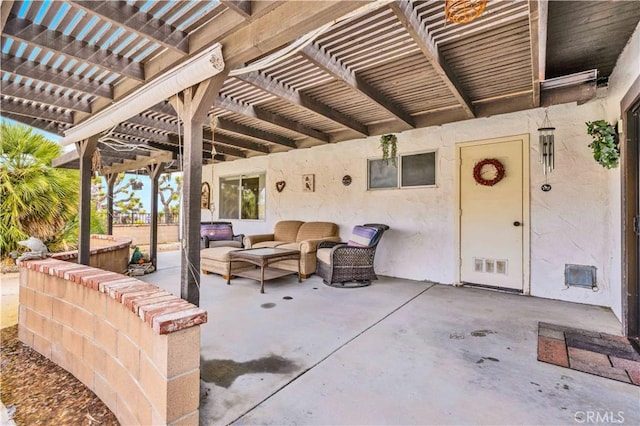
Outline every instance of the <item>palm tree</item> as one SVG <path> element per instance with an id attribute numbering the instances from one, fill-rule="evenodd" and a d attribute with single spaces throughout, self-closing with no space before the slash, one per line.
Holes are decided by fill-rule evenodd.
<path id="1" fill-rule="evenodd" d="M 63 152 L 60 146 L 26 126 L 9 124 L 2 122 L 0 131 L 0 255 L 5 256 L 11 251 L 16 249 L 18 241 L 34 236 L 46 242 L 68 227 L 68 222 L 72 222 L 78 210 L 79 189 L 78 184 L 78 172 L 54 168 L 50 163 Z"/>

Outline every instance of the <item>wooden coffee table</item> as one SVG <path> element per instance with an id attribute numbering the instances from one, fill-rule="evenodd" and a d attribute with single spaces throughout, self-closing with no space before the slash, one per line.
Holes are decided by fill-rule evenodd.
<path id="1" fill-rule="evenodd" d="M 252 269 L 235 272 L 233 275 L 256 280 L 260 282 L 260 292 L 264 294 L 264 284 L 266 280 L 269 280 L 296 273 L 291 271 L 275 268 L 268 267 L 269 264 L 285 260 L 298 260 L 298 282 L 301 282 L 300 267 L 300 261 L 301 255 L 300 250 L 272 248 L 256 248 L 243 250 L 233 251 L 229 253 L 229 269 L 231 272 L 231 263 L 234 261 L 242 261 L 256 265 L 259 269 Z M 228 275 L 227 284 L 230 286 L 231 274 Z"/>

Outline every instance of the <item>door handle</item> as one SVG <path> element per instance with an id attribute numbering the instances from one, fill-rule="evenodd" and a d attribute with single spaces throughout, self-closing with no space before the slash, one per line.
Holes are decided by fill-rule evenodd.
<path id="1" fill-rule="evenodd" d="M 514 221 L 513 224 L 513 226 L 517 227 L 521 226 L 521 222 L 517 221 Z"/>

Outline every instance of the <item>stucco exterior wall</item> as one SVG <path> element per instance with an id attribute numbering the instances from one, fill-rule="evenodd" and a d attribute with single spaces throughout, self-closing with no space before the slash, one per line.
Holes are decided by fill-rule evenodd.
<path id="1" fill-rule="evenodd" d="M 622 112 L 620 108 L 620 102 L 626 94 L 635 80 L 640 77 L 640 23 L 624 49 L 609 80 L 609 86 L 606 101 L 607 120 L 612 123 L 617 122 L 622 119 Z M 617 276 L 620 282 L 622 273 L 621 266 L 622 246 L 621 217 L 621 181 L 620 168 L 610 174 L 609 186 L 611 199 L 618 201 L 611 204 L 608 218 L 611 230 L 620 230 L 611 234 L 612 245 L 610 259 L 612 276 Z M 613 287 L 611 308 L 619 319 L 622 315 L 621 308 L 622 288 L 621 285 Z"/>
<path id="2" fill-rule="evenodd" d="M 202 178 L 211 183 L 214 217 L 218 218 L 218 178 L 224 176 L 266 171 L 266 221 L 234 221 L 234 232 L 247 234 L 271 232 L 276 221 L 288 219 L 333 221 L 339 225 L 341 237 L 346 239 L 354 225 L 370 222 L 380 222 L 391 226 L 377 249 L 376 266 L 377 273 L 396 277 L 455 284 L 457 279 L 456 219 L 457 203 L 455 148 L 458 143 L 529 133 L 531 142 L 530 193 L 531 224 L 526 224 L 531 238 L 530 291 L 535 296 L 611 307 L 620 317 L 620 169 L 605 170 L 592 159 L 585 122 L 619 116 L 612 108 L 624 93 L 619 87 L 630 84 L 638 73 L 638 36 L 638 30 L 619 63 L 618 79 L 613 78 L 611 89 L 603 91 L 606 95 L 582 105 L 566 104 L 549 108 L 549 117 L 556 128 L 556 169 L 545 180 L 554 187 L 549 193 L 539 190 L 545 179 L 537 160 L 538 128 L 544 117 L 543 108 L 398 133 L 399 155 L 437 149 L 437 187 L 367 191 L 367 158 L 380 158 L 379 136 L 206 166 Z M 564 287 L 564 264 L 594 265 L 597 269 L 598 291 Z M 302 192 L 303 174 L 315 174 L 316 192 Z M 275 187 L 275 182 L 285 180 L 286 188 L 280 194 Z M 344 186 L 341 182 L 345 174 L 352 176 L 352 185 Z"/>
<path id="3" fill-rule="evenodd" d="M 456 219 L 457 203 L 455 148 L 458 143 L 529 133 L 531 138 L 531 223 L 528 228 L 531 232 L 531 294 L 538 296 L 603 305 L 610 304 L 609 250 L 607 218 L 608 200 L 608 172 L 591 159 L 584 122 L 602 117 L 604 109 L 602 100 L 580 106 L 566 105 L 550 108 L 549 117 L 556 126 L 557 156 L 556 169 L 547 179 L 554 189 L 546 194 L 539 189 L 545 180 L 537 163 L 537 129 L 544 116 L 544 110 L 540 109 L 398 133 L 398 152 L 402 154 L 437 149 L 437 188 L 400 189 L 367 191 L 367 159 L 380 157 L 379 138 L 375 137 L 214 165 L 214 177 L 258 171 L 267 171 L 267 221 L 239 221 L 234 224 L 234 230 L 245 234 L 269 232 L 277 221 L 282 219 L 323 220 L 335 222 L 340 226 L 341 238 L 346 239 L 354 225 L 370 222 L 386 223 L 391 228 L 382 239 L 376 259 L 377 273 L 403 278 L 453 284 L 457 281 Z M 595 265 L 598 269 L 599 292 L 564 287 L 564 263 Z M 302 174 L 316 174 L 316 190 L 312 193 L 302 191 Z M 288 183 L 282 193 L 277 192 L 274 182 L 284 180 Z M 342 186 L 341 179 L 346 174 L 351 175 L 353 182 L 350 186 Z M 217 185 L 212 185 L 214 200 L 218 200 Z"/>

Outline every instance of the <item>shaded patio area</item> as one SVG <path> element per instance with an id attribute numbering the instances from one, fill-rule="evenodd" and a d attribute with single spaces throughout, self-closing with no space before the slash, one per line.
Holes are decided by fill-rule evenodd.
<path id="1" fill-rule="evenodd" d="M 208 311 L 209 320 L 201 329 L 201 391 L 200 424 L 571 424 L 588 422 L 588 418 L 636 424 L 640 423 L 639 387 L 536 361 L 538 321 L 549 322 L 620 335 L 620 324 L 609 309 L 489 291 L 383 277 L 368 288 L 340 289 L 325 286 L 316 275 L 299 284 L 294 276 L 267 282 L 263 296 L 256 281 L 237 278 L 228 287 L 218 275 L 202 275 L 200 306 Z M 179 295 L 180 288 L 180 252 L 159 252 L 159 271 L 143 279 Z"/>

